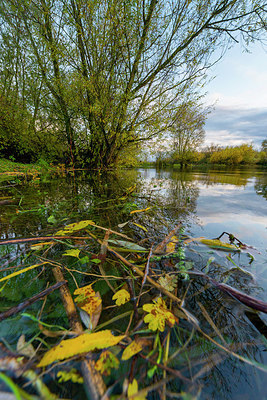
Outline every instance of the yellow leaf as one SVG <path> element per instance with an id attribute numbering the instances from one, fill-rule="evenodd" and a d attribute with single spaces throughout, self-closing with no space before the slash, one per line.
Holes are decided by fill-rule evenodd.
<path id="1" fill-rule="evenodd" d="M 51 241 L 49 242 L 43 242 L 31 245 L 31 250 L 38 250 L 44 247 L 45 246 L 54 244 L 55 243 Z"/>
<path id="2" fill-rule="evenodd" d="M 111 369 L 117 369 L 119 366 L 119 361 L 117 357 L 111 352 L 109 351 L 103 351 L 100 356 L 98 360 L 95 365 L 96 370 L 107 376 L 110 375 Z"/>
<path id="3" fill-rule="evenodd" d="M 124 289 L 121 289 L 113 295 L 112 300 L 116 300 L 116 305 L 118 305 L 119 306 L 124 304 L 130 300 L 130 295 L 128 291 Z"/>
<path id="4" fill-rule="evenodd" d="M 186 239 L 184 242 L 184 244 L 188 244 L 195 241 L 199 242 L 208 246 L 219 250 L 228 251 L 240 251 L 240 249 L 235 245 L 228 243 L 223 242 L 217 239 L 207 239 L 203 237 L 197 237 L 199 238 L 194 238 Z"/>
<path id="5" fill-rule="evenodd" d="M 234 251 L 238 251 L 240 250 L 237 246 L 227 243 L 219 241 L 221 240 L 212 239 L 214 240 L 208 239 L 203 239 L 199 240 L 201 243 L 213 248 L 220 249 L 218 250 Z"/>
<path id="6" fill-rule="evenodd" d="M 38 367 L 43 367 L 48 365 L 56 361 L 66 359 L 76 355 L 88 352 L 97 349 L 101 349 L 109 347 L 118 344 L 121 340 L 125 338 L 125 335 L 113 336 L 110 330 L 104 330 L 98 332 L 89 334 L 87 333 L 81 335 L 75 338 L 61 341 L 61 343 L 53 348 L 46 352 L 44 356 L 38 365 Z"/>
<path id="7" fill-rule="evenodd" d="M 175 319 L 174 315 L 167 309 L 167 307 L 165 302 L 161 297 L 156 300 L 153 300 L 154 304 L 147 304 L 143 305 L 143 310 L 149 313 L 144 317 L 144 322 L 149 324 L 149 329 L 156 331 L 157 329 L 162 332 L 164 331 L 165 326 L 165 322 L 166 322 L 172 327 L 175 323 Z"/>
<path id="8" fill-rule="evenodd" d="M 67 234 L 68 233 L 70 232 L 63 230 L 59 230 L 61 231 L 57 231 L 55 234 L 55 236 L 63 236 Z"/>
<path id="9" fill-rule="evenodd" d="M 78 249 L 69 249 L 71 250 L 66 250 L 66 252 L 61 255 L 65 256 L 70 256 L 74 257 L 79 258 L 80 250 Z"/>
<path id="10" fill-rule="evenodd" d="M 75 301 L 78 307 L 79 307 L 85 311 L 92 317 L 92 316 L 95 312 L 99 313 L 100 312 L 101 314 L 101 308 L 102 300 L 99 293 L 97 295 L 95 292 L 92 287 L 92 285 L 88 285 L 83 287 L 75 290 L 74 295 L 76 296 Z M 92 329 L 94 328 L 93 326 Z"/>
<path id="11" fill-rule="evenodd" d="M 137 223 L 133 223 L 135 222 L 132 223 L 146 232 L 148 231 L 147 228 L 146 228 L 143 226 Z"/>
<path id="12" fill-rule="evenodd" d="M 17 271 L 4 277 L 0 279 L 0 282 L 7 280 L 24 273 L 35 268 L 48 263 L 49 262 L 44 262 L 42 263 L 33 265 L 29 267 L 23 269 L 19 271 Z"/>
<path id="13" fill-rule="evenodd" d="M 87 227 L 89 225 L 95 225 L 95 223 L 93 221 L 89 220 L 84 220 L 77 223 L 70 224 L 64 227 L 64 229 L 57 232 L 56 232 L 55 236 L 62 236 L 73 233 L 74 231 L 78 231 L 83 229 Z"/>
<path id="14" fill-rule="evenodd" d="M 176 243 L 178 243 L 179 240 L 177 236 L 173 236 L 171 239 L 171 240 L 166 246 L 166 251 L 167 253 L 171 253 L 175 251 Z"/>
<path id="15" fill-rule="evenodd" d="M 136 354 L 142 350 L 142 348 L 141 344 L 135 341 L 132 342 L 132 343 L 125 348 L 122 354 L 121 360 L 127 360 L 131 358 L 132 356 Z"/>
<path id="16" fill-rule="evenodd" d="M 72 368 L 69 372 L 67 371 L 59 371 L 57 374 L 57 378 L 59 378 L 59 383 L 64 382 L 71 381 L 74 383 L 78 383 L 82 384 L 83 383 L 83 379 L 82 377 L 76 369 Z"/>
<path id="17" fill-rule="evenodd" d="M 150 209 L 152 208 L 150 207 L 148 207 L 144 209 L 134 210 L 129 213 L 131 214 L 143 212 L 145 212 L 149 210 Z"/>
<path id="18" fill-rule="evenodd" d="M 136 395 L 138 392 L 138 384 L 136 380 L 137 379 L 133 379 L 132 383 L 129 383 L 128 388 L 127 395 L 129 400 L 145 400 L 146 398 L 147 392 L 146 392 L 142 395 Z"/>
<path id="19" fill-rule="evenodd" d="M 176 277 L 172 275 L 166 274 L 165 277 L 163 277 L 161 276 L 158 281 L 161 286 L 163 287 L 167 290 L 171 292 L 174 290 L 177 285 L 177 277 Z"/>

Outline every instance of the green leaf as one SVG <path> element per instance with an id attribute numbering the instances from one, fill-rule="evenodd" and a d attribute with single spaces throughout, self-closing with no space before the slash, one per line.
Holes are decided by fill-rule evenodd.
<path id="1" fill-rule="evenodd" d="M 147 251 L 147 249 L 136 244 L 128 241 L 120 240 L 115 240 L 109 239 L 109 243 L 115 244 L 124 248 L 135 251 Z"/>
<path id="2" fill-rule="evenodd" d="M 101 260 L 97 258 L 93 258 L 95 259 L 91 259 L 90 261 L 96 264 L 102 263 L 101 262 Z"/>
<path id="3" fill-rule="evenodd" d="M 47 220 L 48 223 L 53 224 L 57 223 L 57 222 L 56 218 L 52 215 L 48 217 Z"/>

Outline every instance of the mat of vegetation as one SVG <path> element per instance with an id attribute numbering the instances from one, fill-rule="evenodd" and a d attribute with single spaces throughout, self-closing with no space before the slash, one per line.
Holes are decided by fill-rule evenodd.
<path id="1" fill-rule="evenodd" d="M 265 346 L 266 329 L 260 313 L 267 313 L 267 303 L 248 294 L 254 285 L 253 264 L 257 251 L 241 242 L 231 234 L 225 233 L 218 239 L 194 238 L 187 236 L 180 222 L 164 237 L 149 234 L 147 221 L 157 221 L 156 211 L 149 208 L 130 210 L 131 221 L 120 223 L 115 230 L 100 225 L 91 219 L 63 223 L 60 229 L 42 237 L 18 238 L 1 240 L 0 293 L 5 305 L 1 307 L 0 382 L 2 391 L 12 391 L 17 399 L 89 399 L 128 398 L 132 399 L 159 398 L 197 399 L 202 398 L 222 398 L 223 384 L 217 386 L 218 393 L 211 393 L 210 380 L 236 380 L 240 371 L 245 371 L 252 377 L 254 393 L 263 393 L 267 369 L 257 351 Z M 139 230 L 139 240 L 129 234 L 129 224 Z M 220 375 L 224 368 L 235 371 L 232 377 Z M 135 189 L 129 188 L 125 199 Z"/>

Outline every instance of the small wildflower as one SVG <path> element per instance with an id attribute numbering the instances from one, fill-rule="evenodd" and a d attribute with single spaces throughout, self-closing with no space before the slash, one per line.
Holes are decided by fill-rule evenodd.
<path id="1" fill-rule="evenodd" d="M 119 306 L 124 304 L 130 300 L 130 295 L 128 291 L 124 289 L 121 289 L 113 295 L 112 300 L 116 300 L 116 305 Z"/>

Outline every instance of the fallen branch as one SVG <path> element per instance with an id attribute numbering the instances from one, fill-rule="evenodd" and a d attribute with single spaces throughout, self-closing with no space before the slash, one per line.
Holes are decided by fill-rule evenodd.
<path id="1" fill-rule="evenodd" d="M 89 353 L 82 362 L 82 373 L 87 390 L 88 388 L 89 395 L 91 400 L 108 400 L 108 397 L 105 395 L 106 391 L 106 387 L 101 375 L 95 368 L 94 362 L 91 358 L 91 353 Z M 76 308 L 67 284 L 60 287 L 61 294 L 63 303 L 71 326 L 72 331 L 77 332 L 75 333 L 80 334 L 83 332 L 83 328 L 76 310 Z M 62 281 L 64 277 L 60 267 L 53 268 L 53 273 L 56 281 Z"/>
<path id="2" fill-rule="evenodd" d="M 219 283 L 219 282 L 200 271 L 188 271 L 187 273 L 191 275 L 197 275 L 202 277 L 206 279 L 222 291 L 227 293 L 244 304 L 256 310 L 261 311 L 265 313 L 267 313 L 267 303 L 261 300 L 257 299 L 238 290 L 233 288 L 230 286 L 223 283 Z"/>
<path id="3" fill-rule="evenodd" d="M 31 242 L 36 242 L 49 240 L 68 239 L 78 240 L 91 239 L 89 240 L 93 239 L 89 236 L 85 237 L 63 236 L 46 236 L 44 237 L 27 238 L 15 239 L 9 239 L 0 241 L 0 245 L 8 245 L 24 243 Z"/>
<path id="4" fill-rule="evenodd" d="M 156 248 L 153 252 L 153 254 L 163 254 L 164 252 L 164 248 L 166 245 L 177 232 L 180 228 L 181 227 L 181 223 L 179 223 L 164 239 Z"/>

